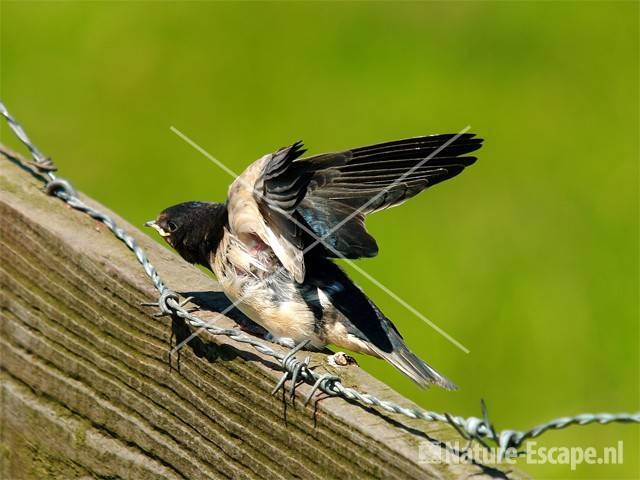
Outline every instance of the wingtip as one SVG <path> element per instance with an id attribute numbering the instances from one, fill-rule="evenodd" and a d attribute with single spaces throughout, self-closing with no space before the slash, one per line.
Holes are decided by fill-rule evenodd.
<path id="1" fill-rule="evenodd" d="M 307 151 L 304 147 L 304 144 L 302 140 L 298 140 L 293 143 L 289 145 L 279 148 L 274 155 L 283 154 L 282 159 L 285 163 L 292 161 L 298 158 L 302 155 Z"/>
<path id="2" fill-rule="evenodd" d="M 290 148 L 288 155 L 292 155 L 294 159 L 298 158 L 304 154 L 304 153 L 308 150 L 304 148 L 304 144 L 302 140 L 298 140 L 292 144 L 289 148 Z"/>

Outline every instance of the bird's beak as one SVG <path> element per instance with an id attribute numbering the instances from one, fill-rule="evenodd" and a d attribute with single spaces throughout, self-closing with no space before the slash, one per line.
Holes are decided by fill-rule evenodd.
<path id="1" fill-rule="evenodd" d="M 170 233 L 166 232 L 163 228 L 156 224 L 156 222 L 152 220 L 145 223 L 145 226 L 154 228 L 162 237 L 166 237 L 170 235 Z"/>

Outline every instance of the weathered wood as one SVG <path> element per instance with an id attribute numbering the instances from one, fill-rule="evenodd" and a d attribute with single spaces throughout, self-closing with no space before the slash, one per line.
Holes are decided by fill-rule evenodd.
<path id="1" fill-rule="evenodd" d="M 153 310 L 140 304 L 157 298 L 154 288 L 130 252 L 102 225 L 42 192 L 42 183 L 21 169 L 0 157 L 0 361 L 2 384 L 0 448 L 2 478 L 268 478 L 454 478 L 502 473 L 479 466 L 419 463 L 419 445 L 423 442 L 437 454 L 439 442 L 459 437 L 449 426 L 396 417 L 335 398 L 322 400 L 315 409 L 297 404 L 284 409 L 282 398 L 269 395 L 280 373 L 273 361 L 247 346 L 204 333 L 181 355 L 179 372 L 168 367 L 172 319 L 152 317 Z M 140 241 L 169 287 L 179 292 L 197 292 L 215 306 L 224 302 L 213 279 L 182 261 L 104 207 L 84 197 L 87 202 L 107 212 Z M 412 404 L 355 366 L 339 370 L 346 384 L 408 406 Z M 235 322 L 205 310 L 201 315 L 230 328 Z M 326 369 L 323 354 L 313 354 L 312 362 Z M 302 387 L 299 394 L 307 394 L 309 387 Z"/>

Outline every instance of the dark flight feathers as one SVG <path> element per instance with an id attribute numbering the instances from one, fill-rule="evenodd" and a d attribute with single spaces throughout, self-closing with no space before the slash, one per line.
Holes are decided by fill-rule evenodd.
<path id="1" fill-rule="evenodd" d="M 300 141 L 275 152 L 266 167 L 261 180 L 256 186 L 263 196 L 258 199 L 263 214 L 275 224 L 280 234 L 301 250 L 317 241 L 295 222 L 305 226 L 321 239 L 327 257 L 355 258 L 376 256 L 378 249 L 376 241 L 366 230 L 364 221 L 367 214 L 398 205 L 427 188 L 457 175 L 466 167 L 474 163 L 477 157 L 466 155 L 482 147 L 482 140 L 473 134 L 448 134 L 417 137 L 333 153 L 323 154 L 297 160 L 304 152 Z M 289 214 L 295 218 L 296 222 L 291 221 Z"/>
<path id="2" fill-rule="evenodd" d="M 294 222 L 290 219 L 299 217 L 295 210 L 306 194 L 311 172 L 299 167 L 293 162 L 305 152 L 300 141 L 289 146 L 282 148 L 272 155 L 271 159 L 267 165 L 261 179 L 256 184 L 256 190 L 261 194 L 256 197 L 262 214 L 269 222 L 272 227 L 299 249 L 304 249 L 302 230 L 299 225 L 304 223 L 302 221 Z"/>

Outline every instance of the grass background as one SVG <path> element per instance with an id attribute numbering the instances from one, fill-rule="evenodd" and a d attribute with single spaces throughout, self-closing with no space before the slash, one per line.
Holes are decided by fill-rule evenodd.
<path id="1" fill-rule="evenodd" d="M 62 174 L 79 188 L 139 225 L 167 206 L 187 199 L 223 200 L 230 177 L 168 130 L 173 124 L 237 172 L 261 155 L 300 138 L 315 153 L 422 134 L 459 131 L 468 124 L 487 141 L 477 164 L 455 180 L 442 184 L 399 208 L 372 216 L 367 225 L 380 242 L 381 257 L 362 261 L 359 265 L 471 350 L 465 354 L 356 272 L 352 275 L 404 333 L 411 347 L 461 386 L 460 392 L 422 391 L 380 360 L 360 358 L 360 365 L 424 407 L 464 415 L 479 415 L 479 398 L 485 398 L 498 428 L 524 428 L 552 417 L 591 411 L 632 411 L 640 408 L 638 226 L 638 2 L 275 3 L 81 2 L 1 2 L 0 95 L 42 149 L 54 157 Z M 522 465 L 523 469 L 540 478 L 636 478 L 640 475 L 638 426 L 586 426 L 544 435 L 541 446 L 607 447 L 624 440 L 624 465 L 600 466 Z M 2 141 L 16 145 L 3 125 Z"/>

